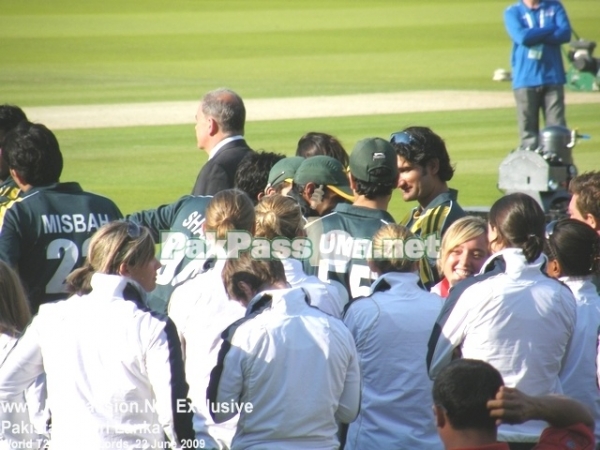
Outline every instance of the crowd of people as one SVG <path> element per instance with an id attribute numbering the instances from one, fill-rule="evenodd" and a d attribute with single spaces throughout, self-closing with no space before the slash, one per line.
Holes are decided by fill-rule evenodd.
<path id="1" fill-rule="evenodd" d="M 548 223 L 543 209 L 532 197 L 518 193 L 503 196 L 492 205 L 488 220 L 468 215 L 458 202 L 458 192 L 448 186 L 455 172 L 443 138 L 426 126 L 413 126 L 382 137 L 362 138 L 349 153 L 333 135 L 312 131 L 300 137 L 295 157 L 252 150 L 244 139 L 245 107 L 241 97 L 229 89 L 218 89 L 205 94 L 196 113 L 196 144 L 208 154 L 191 193 L 168 204 L 124 216 L 112 200 L 83 191 L 77 182 L 60 182 L 63 162 L 58 141 L 47 127 L 29 122 L 19 107 L 0 105 L 0 343 L 0 448 L 115 449 L 405 449 L 595 449 L 594 423 L 600 420 L 600 298 L 596 282 L 600 269 L 600 172 L 583 173 L 571 180 L 570 218 Z M 416 206 L 400 221 L 387 210 L 394 191 Z"/>

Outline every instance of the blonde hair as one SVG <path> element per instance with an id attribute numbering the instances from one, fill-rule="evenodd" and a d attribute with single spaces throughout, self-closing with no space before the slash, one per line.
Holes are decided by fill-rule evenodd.
<path id="1" fill-rule="evenodd" d="M 15 336 L 19 335 L 28 324 L 31 319 L 31 314 L 29 304 L 22 284 L 18 276 L 14 270 L 4 262 L 0 260 L 0 333 Z"/>
<path id="2" fill-rule="evenodd" d="M 406 227 L 396 224 L 387 224 L 379 229 L 372 238 L 372 251 L 369 260 L 379 274 L 391 272 L 412 272 L 417 270 L 418 266 L 418 262 L 405 257 L 403 253 L 405 241 L 415 237 L 413 233 Z M 393 241 L 399 245 L 394 245 L 392 254 L 388 256 L 390 250 L 389 241 Z M 402 250 L 397 246 L 400 245 Z"/>
<path id="3" fill-rule="evenodd" d="M 487 222 L 482 218 L 475 216 L 467 216 L 459 219 L 452 223 L 443 236 L 440 249 L 440 254 L 437 263 L 439 273 L 443 274 L 443 266 L 448 256 L 453 249 L 462 244 L 483 235 L 487 236 Z"/>
<path id="4" fill-rule="evenodd" d="M 209 203 L 205 212 L 205 231 L 210 231 L 215 232 L 217 240 L 226 238 L 227 232 L 235 230 L 244 230 L 253 232 L 255 223 L 255 215 L 254 206 L 247 194 L 240 190 L 236 189 L 229 189 L 216 193 Z"/>
<path id="5" fill-rule="evenodd" d="M 297 202 L 291 198 L 277 194 L 262 198 L 255 208 L 256 212 L 256 225 L 255 236 L 269 239 L 273 239 L 281 236 L 289 239 L 293 239 L 298 236 L 303 228 L 304 222 L 301 210 Z"/>
<path id="6" fill-rule="evenodd" d="M 125 264 L 133 268 L 142 266 L 152 260 L 155 254 L 154 241 L 148 229 L 140 226 L 133 222 L 115 221 L 102 226 L 91 239 L 86 260 L 82 267 L 73 271 L 66 279 L 67 287 L 71 293 L 86 294 L 91 292 L 91 278 L 94 273 L 118 274 L 121 264 Z"/>

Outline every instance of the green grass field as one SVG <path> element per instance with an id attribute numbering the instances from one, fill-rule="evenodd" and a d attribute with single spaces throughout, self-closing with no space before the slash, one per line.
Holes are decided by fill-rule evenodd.
<path id="1" fill-rule="evenodd" d="M 246 98 L 303 96 L 435 89 L 511 90 L 509 84 L 491 82 L 492 71 L 500 67 L 508 68 L 510 44 L 503 27 L 502 14 L 509 1 L 436 0 L 432 1 L 280 1 L 120 1 L 114 0 L 78 2 L 71 0 L 13 2 L 0 0 L 0 101 L 24 106 L 137 102 L 199 99 L 204 92 L 219 86 L 229 86 Z M 188 193 L 206 156 L 196 149 L 192 121 L 195 110 L 190 112 L 190 126 L 67 130 L 56 132 L 66 157 L 63 180 L 76 179 L 87 189 L 113 197 L 125 212 L 156 206 Z M 460 199 L 464 205 L 488 205 L 502 194 L 496 190 L 498 164 L 517 143 L 516 123 L 513 109 L 488 110 L 248 123 L 247 139 L 254 148 L 291 154 L 300 135 L 312 129 L 338 135 L 349 151 L 357 140 L 367 136 L 384 136 L 407 125 L 428 125 L 445 138 L 458 171 L 451 184 L 461 190 Z M 575 160 L 581 172 L 599 167 L 600 105 L 569 106 L 569 124 L 594 137 L 575 148 Z M 574 29 L 582 37 L 599 40 L 600 6 L 599 0 L 570 0 L 565 3 Z M 397 217 L 408 209 L 396 193 L 391 210 Z"/>

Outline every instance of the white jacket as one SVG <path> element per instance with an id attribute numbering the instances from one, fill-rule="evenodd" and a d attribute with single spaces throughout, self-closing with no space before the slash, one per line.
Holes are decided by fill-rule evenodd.
<path id="1" fill-rule="evenodd" d="M 343 285 L 337 281 L 331 280 L 323 281 L 316 277 L 305 273 L 301 261 L 291 258 L 281 260 L 284 267 L 287 282 L 293 287 L 302 287 L 308 293 L 310 300 L 310 304 L 335 317 L 341 319 L 344 308 L 348 302 L 348 293 Z"/>
<path id="2" fill-rule="evenodd" d="M 237 425 L 237 416 L 223 424 L 215 424 L 210 415 L 206 402 L 206 393 L 212 369 L 217 363 L 217 358 L 222 342 L 221 334 L 231 324 L 244 316 L 246 310 L 239 302 L 230 300 L 225 290 L 221 276 L 225 263 L 225 259 L 217 259 L 213 267 L 205 272 L 187 280 L 175 289 L 170 299 L 168 313 L 176 325 L 185 348 L 185 369 L 190 388 L 189 394 L 194 410 L 194 426 L 197 441 L 203 440 L 205 448 L 229 448 Z"/>
<path id="3" fill-rule="evenodd" d="M 46 390 L 45 385 L 45 376 L 41 375 L 34 381 L 32 385 L 23 392 L 18 393 L 11 401 L 0 401 L 0 450 L 6 450 L 14 448 L 27 448 L 36 449 L 40 447 L 46 439 L 46 428 L 43 422 L 47 417 L 45 409 Z M 8 334 L 0 333 L 0 365 L 5 359 L 17 342 L 17 337 Z M 42 424 L 38 423 L 37 417 L 42 417 Z"/>
<path id="4" fill-rule="evenodd" d="M 218 423 L 235 415 L 230 409 L 242 408 L 236 432 L 231 449 L 290 450 L 313 449 L 326 450 L 339 448 L 336 420 L 347 423 L 353 420 L 358 412 L 360 397 L 360 377 L 355 345 L 351 334 L 341 321 L 308 305 L 306 292 L 299 288 L 267 291 L 259 294 L 250 302 L 245 318 L 232 325 L 226 332 L 218 363 L 212 373 L 208 391 L 212 415 Z"/>
<path id="5" fill-rule="evenodd" d="M 600 442 L 600 394 L 597 369 L 600 367 L 597 362 L 599 357 L 598 347 L 600 327 L 600 298 L 590 277 L 581 278 L 571 277 L 564 277 L 559 280 L 564 282 L 574 294 L 577 304 L 577 317 L 575 330 L 567 350 L 560 376 L 564 394 L 581 402 L 588 407 L 594 416 L 597 425 L 595 432 L 597 441 Z"/>
<path id="6" fill-rule="evenodd" d="M 442 307 L 442 300 L 439 296 L 429 293 L 418 286 L 419 275 L 415 273 L 392 273 L 383 274 L 371 285 L 371 296 L 357 298 L 350 305 L 345 314 L 344 321 L 354 337 L 359 357 L 362 380 L 361 408 L 357 419 L 349 425 L 345 449 L 352 450 L 405 449 L 442 450 L 443 446 L 437 432 L 432 411 L 432 383 L 428 376 L 424 355 L 432 328 Z"/>
<path id="7" fill-rule="evenodd" d="M 563 392 L 558 376 L 568 343 L 573 333 L 576 319 L 576 301 L 568 287 L 543 273 L 542 268 L 546 260 L 542 254 L 534 263 L 527 263 L 521 249 L 507 248 L 493 255 L 484 265 L 481 274 L 462 281 L 455 285 L 446 300 L 430 341 L 428 361 L 430 377 L 435 378 L 441 369 L 450 363 L 454 349 L 460 347 L 463 358 L 478 359 L 488 362 L 500 372 L 507 386 L 515 387 L 529 395 L 542 395 Z M 532 421 L 519 425 L 500 425 L 498 440 L 525 442 L 536 441 L 545 426 L 542 421 Z"/>
<path id="8" fill-rule="evenodd" d="M 160 448 L 166 435 L 176 449 L 184 448 L 185 440 L 194 438 L 191 419 L 186 400 L 188 389 L 185 378 L 180 344 L 174 324 L 168 318 L 152 312 L 143 305 L 143 299 L 131 280 L 116 275 L 94 274 L 92 280 L 93 291 L 89 294 L 43 305 L 0 369 L 0 399 L 4 400 L 28 387 L 42 373 L 46 371 L 49 401 L 52 411 L 51 449 L 69 450 L 118 448 L 141 449 Z"/>

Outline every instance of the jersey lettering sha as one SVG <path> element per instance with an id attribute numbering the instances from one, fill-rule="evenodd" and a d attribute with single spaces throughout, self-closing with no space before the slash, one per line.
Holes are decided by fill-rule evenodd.
<path id="1" fill-rule="evenodd" d="M 73 270 L 83 265 L 87 252 L 91 235 L 99 228 L 110 221 L 120 219 L 122 215 L 119 209 L 110 199 L 83 191 L 78 183 L 68 182 L 32 188 L 7 210 L 0 228 L 0 259 L 17 269 L 27 292 L 33 312 L 37 312 L 40 304 L 68 297 L 64 280 Z"/>
<path id="2" fill-rule="evenodd" d="M 199 272 L 204 271 L 205 251 L 203 226 L 205 219 L 205 210 L 212 197 L 186 195 L 170 205 L 163 205 L 155 209 L 138 212 L 128 216 L 127 219 L 149 228 L 155 240 L 159 244 L 157 258 L 161 262 L 161 267 L 158 272 L 156 289 L 148 296 L 148 306 L 158 312 L 165 313 L 171 295 L 176 286 Z"/>

